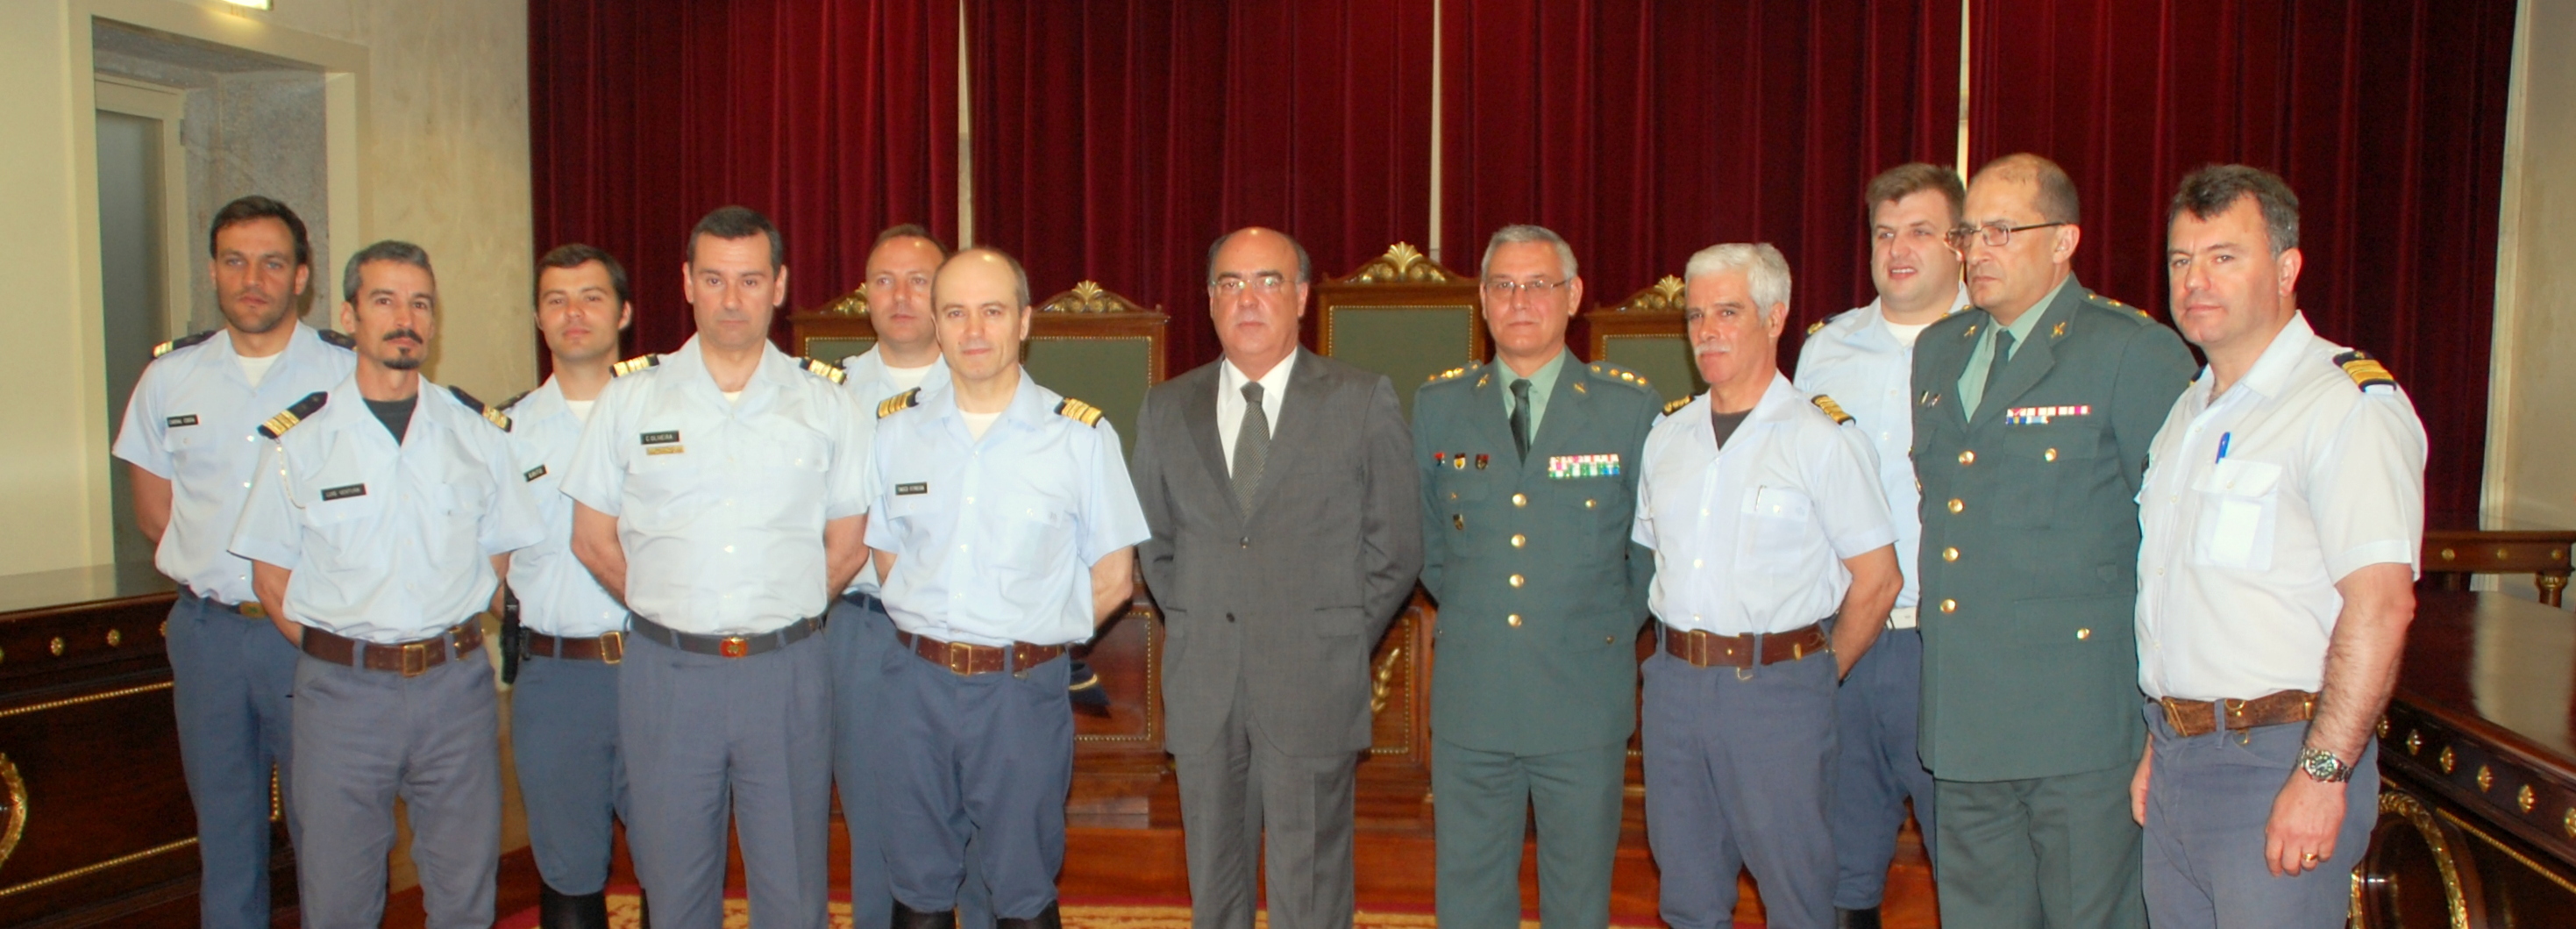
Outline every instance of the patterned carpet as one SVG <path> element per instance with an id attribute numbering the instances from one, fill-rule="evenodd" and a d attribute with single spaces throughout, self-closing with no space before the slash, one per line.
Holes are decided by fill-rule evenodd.
<path id="1" fill-rule="evenodd" d="M 1189 929 L 1189 911 L 1185 903 L 1092 903 L 1066 902 L 1060 906 L 1065 929 Z M 1431 913 L 1363 910 L 1355 914 L 1354 929 L 1431 929 L 1437 924 Z M 609 924 L 614 929 L 642 929 L 639 897 L 633 888 L 614 888 L 608 895 Z M 750 923 L 747 900 L 730 896 L 726 902 L 725 929 L 749 929 Z M 539 920 L 533 908 L 499 921 L 494 929 L 535 929 Z M 852 924 L 850 903 L 835 900 L 828 906 L 832 929 L 848 929 Z M 1257 916 L 1256 929 L 1267 929 L 1266 912 Z M 1538 929 L 1536 920 L 1523 920 L 1521 929 Z M 1758 929 L 1758 924 L 1739 924 L 1739 929 Z"/>

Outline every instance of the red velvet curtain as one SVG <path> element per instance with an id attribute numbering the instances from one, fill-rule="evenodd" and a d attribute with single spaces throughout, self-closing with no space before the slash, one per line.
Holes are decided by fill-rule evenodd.
<path id="1" fill-rule="evenodd" d="M 1493 1 L 1444 7 L 1443 260 L 1472 274 L 1492 231 L 1508 223 L 1537 222 L 1565 236 L 1575 249 L 1591 302 L 1607 304 L 1682 269 L 1690 253 L 1722 241 L 1769 241 L 1781 248 L 1794 268 L 1793 314 L 1803 323 L 1870 300 L 1862 186 L 1878 171 L 1912 159 L 1948 165 L 1956 159 L 1959 0 L 1684 0 Z"/>
<path id="2" fill-rule="evenodd" d="M 956 233 L 958 0 L 536 0 L 529 4 L 533 195 L 538 251 L 577 240 L 607 249 L 630 268 L 638 313 L 629 343 L 636 351 L 668 351 L 695 331 L 679 288 L 686 232 L 706 210 L 732 202 L 760 209 L 780 225 L 787 240 L 791 307 L 817 306 L 859 285 L 876 230 L 896 222 L 917 222 L 952 240 Z"/>
<path id="3" fill-rule="evenodd" d="M 1318 277 L 1345 272 L 1400 239 L 1422 244 L 1428 232 L 1430 0 L 1090 0 L 979 0 L 972 5 L 975 239 L 1020 256 L 1036 289 L 1052 292 L 1084 278 L 1172 314 L 1170 363 L 1174 373 L 1218 356 L 1204 297 L 1204 248 L 1218 233 L 1248 225 L 1274 226 L 1295 236 L 1310 250 Z"/>
<path id="4" fill-rule="evenodd" d="M 2302 307 L 2323 336 L 2379 355 L 2411 393 L 2431 437 L 2427 505 L 2435 512 L 2474 511 L 2480 496 L 2506 96 L 2515 0 L 2165 0 L 1976 0 L 1971 27 L 1976 85 L 1971 96 L 1972 161 L 2028 150 L 2054 158 L 2073 175 L 2083 199 L 2084 236 L 2075 269 L 2087 286 L 2170 318 L 2162 258 L 2168 199 L 2182 175 L 2206 163 L 2240 161 L 2280 172 L 2302 197 Z"/>

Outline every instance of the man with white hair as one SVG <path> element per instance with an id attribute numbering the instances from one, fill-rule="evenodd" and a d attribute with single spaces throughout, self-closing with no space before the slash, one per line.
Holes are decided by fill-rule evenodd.
<path id="1" fill-rule="evenodd" d="M 1832 926 L 1836 868 L 1827 815 L 1828 782 L 1835 753 L 1836 683 L 1876 640 L 1901 585 L 1890 518 L 1868 440 L 1830 397 L 1800 393 L 1776 367 L 1792 281 L 1784 258 L 1769 244 L 1723 244 L 1700 251 L 1686 266 L 1685 331 L 1708 393 L 1670 405 L 1646 440 L 1633 539 L 1656 552 L 1650 599 L 1661 647 L 1644 665 L 1644 727 L 1647 833 L 1662 874 L 1660 914 L 1675 929 L 1731 926 L 1739 869 L 1748 867 L 1760 884 L 1770 924 L 1787 929 Z"/>

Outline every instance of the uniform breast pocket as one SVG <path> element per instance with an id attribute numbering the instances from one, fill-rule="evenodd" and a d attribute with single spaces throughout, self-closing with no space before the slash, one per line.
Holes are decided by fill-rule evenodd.
<path id="1" fill-rule="evenodd" d="M 2270 568 L 2277 520 L 2282 469 L 2278 464 L 2239 459 L 2221 461 L 2198 478 L 2192 487 L 2200 507 L 2193 543 L 2193 560 L 2197 564 L 2215 567 L 2260 571 Z"/>
<path id="2" fill-rule="evenodd" d="M 1072 515 L 1068 504 L 1037 495 L 1014 495 L 999 502 L 1002 563 L 1006 567 L 1020 568 L 1032 574 L 1043 574 L 1064 557 L 1071 544 Z"/>
<path id="3" fill-rule="evenodd" d="M 2049 528 L 2059 513 L 2084 511 L 2081 499 L 2065 499 L 2070 495 L 2082 495 L 2085 482 L 2092 477 L 2090 467 L 2099 443 L 2099 432 L 2088 424 L 2062 423 L 2008 426 L 2002 446 L 2000 485 L 2014 502 L 2006 503 L 2000 498 L 1994 519 L 1998 525 L 2032 528 Z"/>
<path id="4" fill-rule="evenodd" d="M 1746 564 L 1768 572 L 1790 570 L 1800 567 L 1808 548 L 1816 535 L 1813 525 L 1813 501 L 1806 492 L 1793 488 L 1763 486 L 1750 489 L 1747 494 L 1743 525 L 1743 557 Z"/>
<path id="5" fill-rule="evenodd" d="M 1439 481 L 1436 486 L 1442 503 L 1454 507 L 1485 499 L 1489 494 L 1489 483 L 1484 479 L 1485 475 L 1472 470 L 1448 468 L 1441 472 Z"/>

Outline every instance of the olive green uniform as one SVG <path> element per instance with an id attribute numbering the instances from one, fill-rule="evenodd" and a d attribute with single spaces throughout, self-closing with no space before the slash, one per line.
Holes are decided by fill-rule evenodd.
<path id="1" fill-rule="evenodd" d="M 1536 810 L 1541 922 L 1548 929 L 1597 929 L 1607 924 L 1611 876 L 1619 834 L 1627 741 L 1634 728 L 1637 686 L 1636 636 L 1643 623 L 1653 555 L 1629 541 L 1644 441 L 1662 403 L 1641 376 L 1607 363 L 1583 364 L 1567 357 L 1545 399 L 1525 456 L 1517 450 L 1504 399 L 1516 374 L 1500 363 L 1447 371 L 1419 389 L 1414 406 L 1414 449 L 1423 474 L 1426 563 L 1420 580 L 1440 605 L 1431 706 L 1439 920 L 1446 927 L 1509 929 L 1520 921 L 1519 869 L 1526 810 Z"/>
<path id="2" fill-rule="evenodd" d="M 2150 442 L 2197 367 L 2174 331 L 2132 308 L 2093 294 L 2070 277 L 2035 313 L 2040 315 L 1992 377 L 1978 364 L 1983 393 L 1972 412 L 1959 399 L 1972 355 L 1991 358 L 1996 322 L 1980 308 L 1934 322 L 1918 339 L 1914 372 L 1915 462 L 1922 489 L 1921 624 L 1924 643 L 1921 755 L 1937 780 L 1942 922 L 1983 928 L 2142 926 L 2140 836 L 2125 795 L 2143 740 L 2133 622 L 2140 527 L 2136 502 Z"/>

